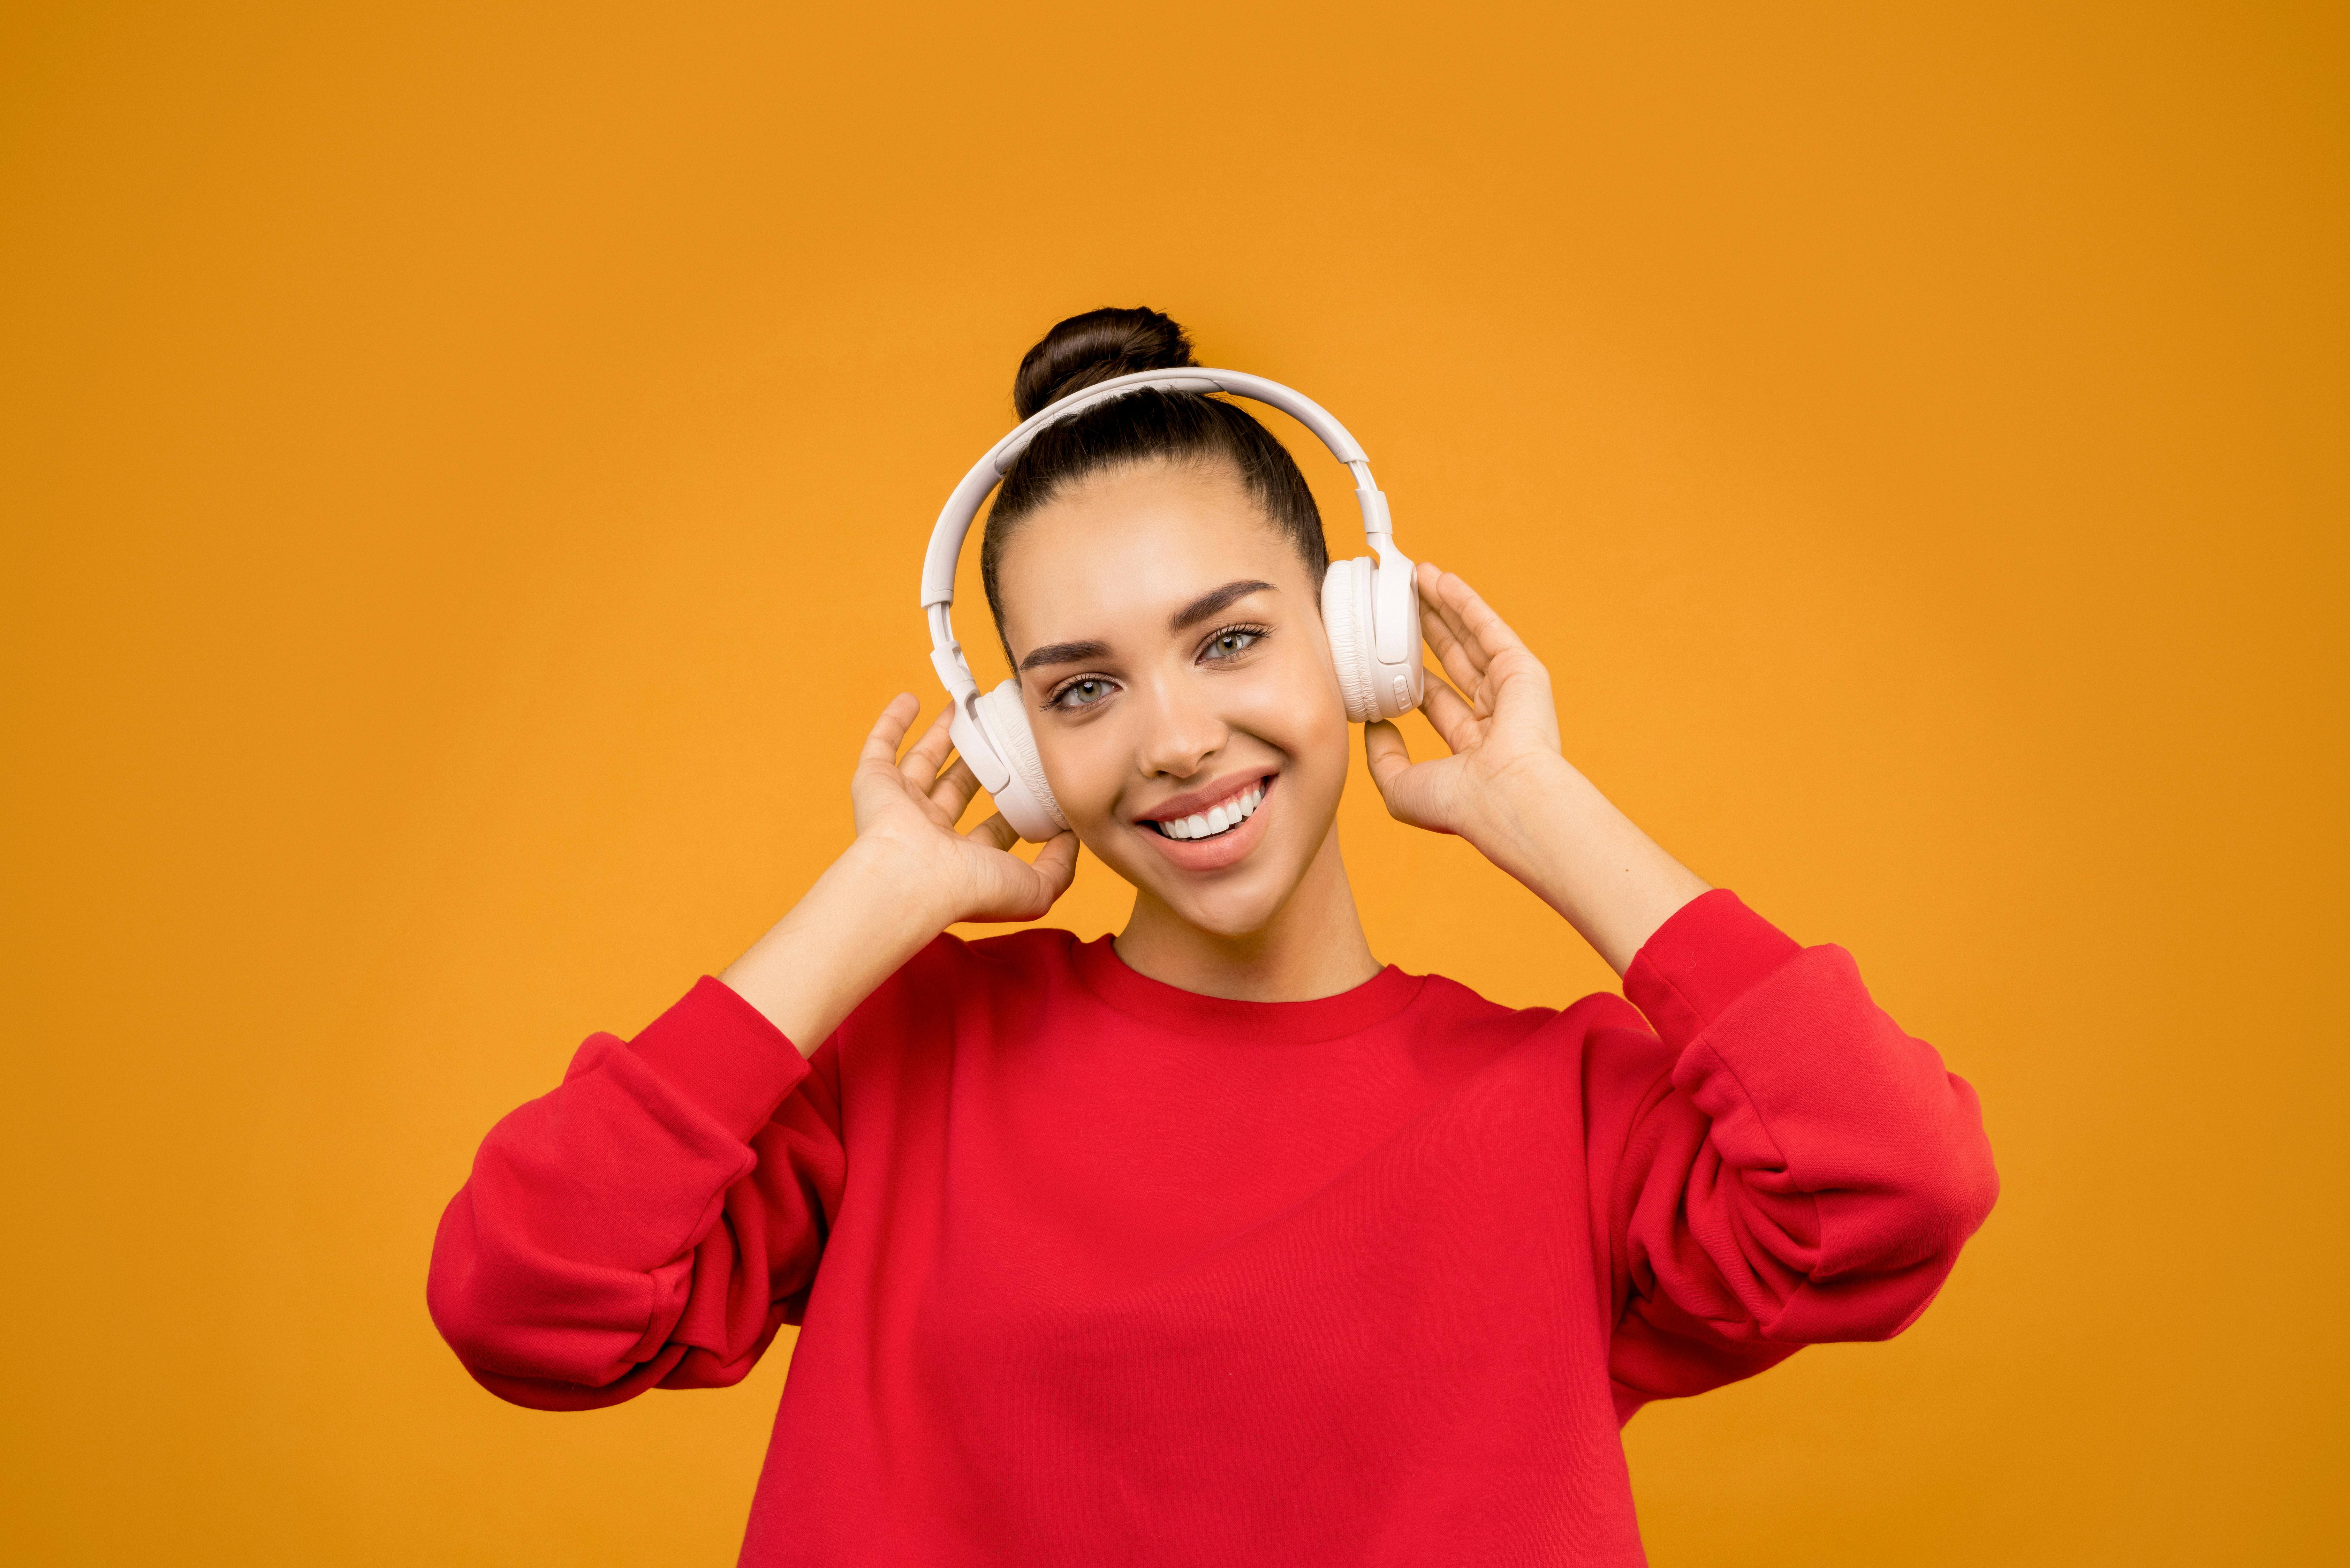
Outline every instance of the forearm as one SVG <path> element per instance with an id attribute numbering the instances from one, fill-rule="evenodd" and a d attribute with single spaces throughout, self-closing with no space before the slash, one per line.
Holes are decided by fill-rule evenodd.
<path id="1" fill-rule="evenodd" d="M 810 1054 L 852 1009 L 951 922 L 938 909 L 933 882 L 861 841 L 838 858 L 785 916 L 718 977 L 772 1022 L 805 1056 Z"/>
<path id="2" fill-rule="evenodd" d="M 620 1403 L 654 1386 L 697 1386 L 736 1381 L 756 1356 L 774 1321 L 743 1309 L 743 1301 L 767 1303 L 770 1314 L 812 1279 L 841 1168 L 837 1101 L 826 1078 L 799 1057 L 784 1058 L 772 1025 L 725 985 L 706 978 L 626 1043 L 608 1033 L 590 1034 L 555 1087 L 504 1116 L 483 1141 L 464 1185 L 446 1207 L 434 1239 L 426 1297 L 435 1324 L 475 1377 L 505 1399 L 539 1408 L 578 1409 Z"/>
<path id="3" fill-rule="evenodd" d="M 1871 998 L 1848 951 L 1830 944 L 1804 948 L 1722 889 L 1695 899 L 1649 939 L 1625 980 L 1624 995 L 1648 1016 L 1670 1060 L 1673 1094 L 1647 1106 L 1618 1168 L 1638 1175 L 1618 1192 L 1617 1221 L 1628 1256 L 1648 1261 L 1659 1291 L 1720 1332 L 1743 1314 L 1764 1337 L 1783 1343 L 1886 1337 L 1921 1311 L 1997 1197 L 1998 1180 L 1976 1096 L 1928 1044 L 1906 1033 Z M 1741 1303 L 1737 1313 L 1721 1309 L 1725 1292 Z"/>
<path id="4" fill-rule="evenodd" d="M 1570 923 L 1620 975 L 1663 921 L 1711 886 L 1660 848 L 1563 757 L 1534 759 L 1484 793 L 1477 824 L 1463 833 L 1492 861 L 1532 889 Z"/>

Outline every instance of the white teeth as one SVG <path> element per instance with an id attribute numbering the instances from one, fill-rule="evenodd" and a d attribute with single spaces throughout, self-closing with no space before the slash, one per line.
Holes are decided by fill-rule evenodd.
<path id="1" fill-rule="evenodd" d="M 1214 836 L 1228 831 L 1251 816 L 1262 803 L 1264 793 L 1263 785 L 1253 786 L 1230 801 L 1201 814 L 1162 821 L 1156 824 L 1168 837 L 1187 840 Z"/>

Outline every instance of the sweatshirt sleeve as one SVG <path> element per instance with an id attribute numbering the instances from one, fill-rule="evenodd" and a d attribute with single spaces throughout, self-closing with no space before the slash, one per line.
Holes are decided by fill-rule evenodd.
<path id="1" fill-rule="evenodd" d="M 730 1386 L 745 1376 L 783 1324 L 800 1322 L 845 1175 L 835 1041 L 806 1058 L 761 1014 L 720 981 L 707 976 L 630 1042 L 598 1033 L 581 1045 L 558 1088 L 512 1111 L 487 1133 L 464 1185 L 445 1208 L 434 1241 L 426 1293 L 433 1322 L 473 1377 L 504 1399 L 533 1407 L 572 1410 L 617 1404 L 655 1386 L 676 1388 Z"/>
<path id="2" fill-rule="evenodd" d="M 1652 1064 L 1624 1075 L 1621 1153 L 1608 1187 L 1617 1316 L 1609 1365 L 1622 1417 L 1649 1398 L 1691 1394 L 1762 1370 L 1807 1343 L 1890 1338 L 1923 1312 L 1995 1199 L 1999 1186 L 1975 1094 L 1928 1044 L 1907 1034 L 1869 998 L 1849 953 L 1835 945 L 1800 947 L 1722 888 L 1694 898 L 1653 935 L 1625 974 L 1625 994 L 1648 1018 L 1664 1052 L 1625 1053 Z"/>

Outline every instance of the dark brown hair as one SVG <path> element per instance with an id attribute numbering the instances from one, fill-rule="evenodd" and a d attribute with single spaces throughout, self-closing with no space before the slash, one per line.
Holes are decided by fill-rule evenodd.
<path id="1" fill-rule="evenodd" d="M 1244 409 L 1203 394 L 1150 389 L 1121 396 L 1041 431 L 1005 475 L 995 495 L 984 531 L 981 556 L 983 580 L 1001 641 L 1004 621 L 997 573 L 1003 550 L 1018 522 L 1068 485 L 1098 470 L 1148 462 L 1229 463 L 1273 526 L 1287 536 L 1303 559 L 1317 593 L 1329 560 L 1318 510 L 1301 472 L 1285 448 Z M 1023 357 L 1015 379 L 1014 406 L 1022 420 L 1075 391 L 1130 372 L 1195 365 L 1191 343 L 1179 324 L 1161 312 L 1140 307 L 1098 309 L 1062 320 Z"/>

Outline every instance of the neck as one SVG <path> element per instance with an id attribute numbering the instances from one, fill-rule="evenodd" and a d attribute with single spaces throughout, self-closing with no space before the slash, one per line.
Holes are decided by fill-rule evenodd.
<path id="1" fill-rule="evenodd" d="M 1183 990 L 1237 1001 L 1308 1001 L 1344 992 L 1377 976 L 1381 967 L 1370 952 L 1347 876 L 1334 824 L 1297 886 L 1269 921 L 1255 930 L 1233 936 L 1208 931 L 1191 924 L 1158 898 L 1139 888 L 1130 920 L 1113 944 L 1120 959 L 1138 972 Z"/>

